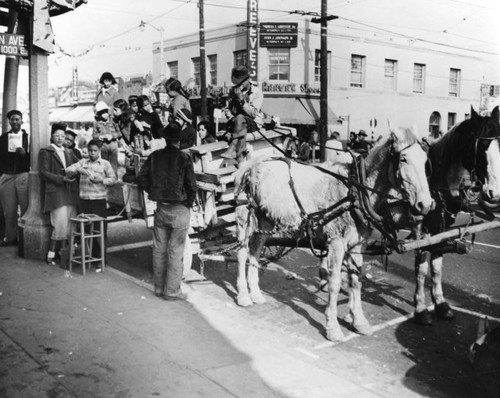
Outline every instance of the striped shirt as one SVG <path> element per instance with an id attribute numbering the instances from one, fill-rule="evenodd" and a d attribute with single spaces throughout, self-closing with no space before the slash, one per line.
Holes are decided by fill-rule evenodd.
<path id="1" fill-rule="evenodd" d="M 107 199 L 107 191 L 106 186 L 113 185 L 117 182 L 115 173 L 109 161 L 99 158 L 97 160 L 93 161 L 89 159 L 82 159 L 79 161 L 66 168 L 66 174 L 70 176 L 76 174 L 80 174 L 80 199 L 95 200 Z M 98 178 L 96 179 L 102 179 L 102 182 L 97 183 L 90 180 Z"/>

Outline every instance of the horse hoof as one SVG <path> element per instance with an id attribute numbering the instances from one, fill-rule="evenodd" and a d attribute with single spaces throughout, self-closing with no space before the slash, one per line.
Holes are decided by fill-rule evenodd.
<path id="1" fill-rule="evenodd" d="M 243 296 L 238 296 L 237 299 L 237 304 L 242 307 L 247 307 L 253 305 L 253 302 L 248 294 Z"/>
<path id="2" fill-rule="evenodd" d="M 430 313 L 426 308 L 426 310 L 419 312 L 415 312 L 414 319 L 417 324 L 425 326 L 428 326 L 432 324 L 432 318 Z"/>
<path id="3" fill-rule="evenodd" d="M 364 323 L 360 324 L 356 324 L 358 325 L 353 324 L 353 329 L 354 327 L 355 332 L 361 335 L 370 335 L 373 333 L 373 329 L 369 323 Z"/>
<path id="4" fill-rule="evenodd" d="M 348 312 L 344 318 L 344 321 L 349 324 L 351 324 L 355 321 L 354 320 L 353 316 L 351 312 Z"/>
<path id="5" fill-rule="evenodd" d="M 250 297 L 251 301 L 255 304 L 263 304 L 267 301 L 261 293 L 255 294 L 250 293 Z"/>
<path id="6" fill-rule="evenodd" d="M 449 305 L 447 302 L 442 302 L 442 303 L 435 305 L 435 311 L 437 316 L 442 319 L 446 319 L 450 320 L 454 318 L 454 314 Z"/>
<path id="7" fill-rule="evenodd" d="M 344 338 L 344 336 L 340 328 L 336 329 L 327 329 L 326 332 L 326 337 L 329 341 L 336 342 L 341 342 Z"/>

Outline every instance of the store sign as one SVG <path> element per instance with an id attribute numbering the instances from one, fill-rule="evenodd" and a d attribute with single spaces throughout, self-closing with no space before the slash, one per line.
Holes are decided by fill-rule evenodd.
<path id="1" fill-rule="evenodd" d="M 268 81 L 264 81 L 261 85 L 262 92 L 267 93 L 293 94 L 304 94 L 318 96 L 321 91 L 319 85 L 310 85 L 306 83 L 299 84 L 295 83 L 275 83 Z"/>
<path id="2" fill-rule="evenodd" d="M 0 33 L 0 54 L 6 55 L 21 56 L 28 56 L 28 51 L 25 42 L 25 37 L 22 35 L 10 34 Z"/>
<path id="3" fill-rule="evenodd" d="M 254 82 L 258 82 L 258 59 L 257 55 L 258 49 L 258 44 L 259 38 L 257 33 L 258 19 L 258 0 L 248 0 L 247 17 L 247 56 L 248 64 L 250 71 L 250 79 Z"/>
<path id="4" fill-rule="evenodd" d="M 298 23 L 261 23 L 260 26 L 260 36 L 259 34 L 260 47 L 280 47 L 293 48 L 297 47 L 298 37 Z"/>

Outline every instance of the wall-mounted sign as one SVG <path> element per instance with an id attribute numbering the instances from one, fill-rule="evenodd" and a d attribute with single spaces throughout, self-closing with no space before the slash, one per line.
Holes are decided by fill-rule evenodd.
<path id="1" fill-rule="evenodd" d="M 260 23 L 260 33 L 259 35 L 260 47 L 297 47 L 298 23 Z"/>
<path id="2" fill-rule="evenodd" d="M 28 52 L 25 41 L 25 37 L 22 35 L 10 34 L 0 33 L 0 54 L 6 55 L 21 56 L 28 56 Z"/>
<path id="3" fill-rule="evenodd" d="M 306 83 L 276 83 L 269 81 L 263 81 L 261 84 L 261 89 L 263 93 L 276 94 L 290 95 L 290 94 L 294 95 L 298 94 L 314 96 L 319 96 L 321 91 L 319 85 L 310 85 Z"/>
<path id="4" fill-rule="evenodd" d="M 257 32 L 258 16 L 258 0 L 248 0 L 247 9 L 247 56 L 248 64 L 250 71 L 250 79 L 254 82 L 258 82 L 258 59 L 257 55 L 258 45 L 258 36 Z"/>

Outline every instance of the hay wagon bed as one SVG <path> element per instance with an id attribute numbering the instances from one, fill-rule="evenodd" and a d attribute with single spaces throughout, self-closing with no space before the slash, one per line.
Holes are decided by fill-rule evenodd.
<path id="1" fill-rule="evenodd" d="M 191 226 L 189 234 L 191 240 L 190 250 L 197 254 L 213 242 L 219 245 L 234 240 L 234 174 L 237 169 L 233 161 L 224 159 L 220 156 L 228 147 L 227 141 L 219 141 L 213 143 L 195 146 L 185 150 L 192 156 L 198 189 L 197 200 L 192 209 Z M 140 217 L 144 219 L 148 228 L 152 228 L 156 204 L 147 198 L 147 193 L 141 191 L 135 183 L 119 182 L 108 189 L 108 203 L 126 213 L 129 220 L 133 217 Z M 296 136 L 296 129 L 288 127 L 277 127 L 271 130 L 263 130 L 247 134 L 247 146 L 251 157 L 279 155 L 279 151 L 268 142 L 271 142 L 279 148 L 286 148 L 290 139 Z M 134 155 L 136 176 L 146 158 Z"/>

